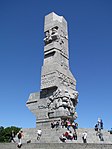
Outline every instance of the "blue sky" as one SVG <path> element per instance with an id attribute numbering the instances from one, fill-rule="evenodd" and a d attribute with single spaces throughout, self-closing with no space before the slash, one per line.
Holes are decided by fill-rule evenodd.
<path id="1" fill-rule="evenodd" d="M 105 129 L 110 129 L 112 126 L 112 57 L 112 0 L 9 0 L 0 0 L 0 126 L 8 127 L 14 125 L 14 126 L 26 128 L 31 127 L 31 128 L 36 126 L 35 121 L 35 116 L 28 110 L 26 106 L 26 102 L 28 98 L 30 93 L 40 91 L 40 87 L 41 69 L 43 62 L 44 42 L 43 44 L 44 32 L 43 33 L 44 25 L 44 16 L 51 12 L 54 12 L 60 15 L 64 16 L 68 23 L 69 39 L 70 69 L 77 81 L 77 89 L 79 93 L 79 102 L 77 106 L 78 119 L 79 127 L 94 127 L 98 117 L 101 117 L 103 120 Z"/>

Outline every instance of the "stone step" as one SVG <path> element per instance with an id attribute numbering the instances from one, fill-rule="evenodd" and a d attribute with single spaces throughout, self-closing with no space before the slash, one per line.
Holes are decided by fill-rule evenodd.
<path id="1" fill-rule="evenodd" d="M 84 144 L 80 143 L 82 144 L 78 143 L 77 144 L 71 143 L 34 143 L 26 144 L 26 143 L 22 145 L 21 149 L 86 149 L 84 148 L 89 149 L 112 149 L 112 145 L 110 144 L 92 144 L 94 143 L 90 144 L 91 143 Z M 17 148 L 17 144 L 13 143 L 0 143 L 0 149 L 15 149 Z"/>
<path id="2" fill-rule="evenodd" d="M 22 141 L 25 143 L 26 142 L 28 141 L 26 140 L 31 140 L 33 144 L 34 143 L 51 143 L 49 142 L 57 143 L 61 143 L 60 139 L 58 138 L 65 132 L 66 132 L 67 129 L 65 128 L 60 128 L 60 129 L 56 131 L 55 129 L 51 129 L 50 126 L 47 130 L 47 128 L 42 130 L 42 135 L 40 140 L 38 141 L 36 137 L 36 133 L 37 129 L 36 128 L 28 129 L 23 129 L 24 135 L 24 137 Z M 112 142 L 112 135 L 106 130 L 102 130 L 104 141 L 100 141 L 99 137 L 97 136 L 96 135 L 96 131 L 92 128 L 83 129 L 85 128 L 79 128 L 78 130 L 77 128 L 77 133 L 78 139 L 76 140 L 71 140 L 73 141 L 68 140 L 65 142 L 70 143 L 82 143 L 82 133 L 85 131 L 87 131 L 88 135 L 87 138 L 87 142 L 90 143 L 106 143 L 104 144 L 108 143 L 111 144 Z"/>

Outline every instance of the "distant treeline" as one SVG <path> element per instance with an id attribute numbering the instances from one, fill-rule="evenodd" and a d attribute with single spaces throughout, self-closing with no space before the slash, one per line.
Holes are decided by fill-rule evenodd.
<path id="1" fill-rule="evenodd" d="M 3 126 L 0 126 L 0 142 L 10 142 L 10 139 L 12 131 L 14 131 L 15 135 L 18 133 L 21 128 L 20 128 L 13 126 L 4 128 Z"/>

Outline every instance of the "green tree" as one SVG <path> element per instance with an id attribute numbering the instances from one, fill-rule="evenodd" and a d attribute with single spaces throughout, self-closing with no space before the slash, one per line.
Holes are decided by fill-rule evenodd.
<path id="1" fill-rule="evenodd" d="M 16 133 L 14 134 L 17 134 L 21 128 L 20 128 L 13 126 L 4 128 L 2 125 L 0 128 L 0 142 L 10 142 L 10 138 L 12 130 Z"/>
<path id="2" fill-rule="evenodd" d="M 4 142 L 4 127 L 2 125 L 0 128 L 0 142 Z"/>

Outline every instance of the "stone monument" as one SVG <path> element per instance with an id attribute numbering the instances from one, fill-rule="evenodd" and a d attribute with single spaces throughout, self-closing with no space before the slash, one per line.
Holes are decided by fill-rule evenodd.
<path id="1" fill-rule="evenodd" d="M 30 95 L 28 100 L 26 104 L 29 109 L 36 115 L 36 122 L 37 128 L 41 123 L 41 125 L 49 122 L 52 120 L 59 119 L 69 119 L 73 120 L 77 118 L 76 107 L 76 106 L 78 102 L 78 93 L 76 90 L 76 81 L 71 72 L 69 69 L 69 57 L 68 40 L 68 36 L 67 23 L 63 16 L 59 16 L 53 12 L 45 16 L 44 33 L 45 33 L 44 42 L 45 43 L 44 50 L 44 60 L 41 73 L 41 88 L 40 92 L 32 93 Z"/>

